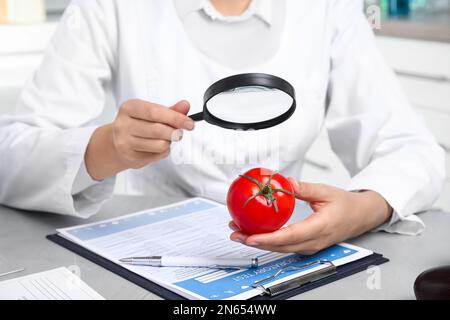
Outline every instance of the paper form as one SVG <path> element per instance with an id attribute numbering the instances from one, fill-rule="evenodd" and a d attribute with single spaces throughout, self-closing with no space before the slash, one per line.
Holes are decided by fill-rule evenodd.
<path id="1" fill-rule="evenodd" d="M 0 282 L 0 300 L 104 300 L 104 298 L 92 289 L 77 276 L 66 268 L 62 267 L 56 269 Z"/>
<path id="2" fill-rule="evenodd" d="M 288 264 L 302 264 L 311 259 L 318 260 L 316 256 L 306 258 L 298 255 L 273 253 L 245 246 L 229 240 L 230 231 L 227 225 L 230 219 L 226 206 L 204 199 L 196 198 L 172 205 L 91 224 L 58 230 L 60 235 L 120 265 L 119 259 L 132 256 L 188 256 L 240 258 L 245 257 L 254 258 L 258 257 L 261 267 L 255 270 L 224 270 L 201 268 L 177 268 L 121 265 L 126 268 L 187 298 L 194 299 L 247 299 L 262 293 L 259 289 L 252 288 L 253 281 L 266 277 Z M 361 258 L 372 253 L 364 249 L 340 245 L 322 253 L 324 259 L 333 260 L 337 265 Z M 298 275 L 302 272 L 292 272 L 280 276 L 286 278 Z M 318 266 L 306 271 L 322 268 Z"/>

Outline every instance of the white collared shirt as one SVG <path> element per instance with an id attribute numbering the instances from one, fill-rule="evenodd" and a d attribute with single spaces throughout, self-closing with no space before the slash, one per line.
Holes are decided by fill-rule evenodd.
<path id="1" fill-rule="evenodd" d="M 233 23 L 245 21 L 255 17 L 260 19 L 268 24 L 268 26 L 272 25 L 273 19 L 273 0 L 252 0 L 248 8 L 243 13 L 238 16 L 226 16 L 219 12 L 209 0 L 172 0 L 174 2 L 180 17 L 183 21 L 189 14 L 199 11 L 204 11 L 210 19 L 220 21 Z"/>
<path id="2" fill-rule="evenodd" d="M 274 56 L 279 47 L 285 21 L 286 5 L 285 0 L 253 0 L 248 8 L 239 16 L 225 16 L 218 12 L 209 0 L 173 0 L 185 31 L 196 47 L 206 56 L 219 63 L 234 69 L 258 65 Z"/>

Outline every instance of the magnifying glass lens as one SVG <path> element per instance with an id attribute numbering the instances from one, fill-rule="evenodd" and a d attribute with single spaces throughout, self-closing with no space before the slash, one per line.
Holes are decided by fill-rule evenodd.
<path id="1" fill-rule="evenodd" d="M 247 124 L 257 123 L 267 121 L 278 117 L 286 113 L 291 107 L 293 103 L 293 98 L 288 94 L 278 89 L 274 89 L 256 86 L 249 86 L 245 87 L 239 87 L 216 95 L 209 100 L 206 107 L 211 115 L 221 120 L 234 123 Z"/>

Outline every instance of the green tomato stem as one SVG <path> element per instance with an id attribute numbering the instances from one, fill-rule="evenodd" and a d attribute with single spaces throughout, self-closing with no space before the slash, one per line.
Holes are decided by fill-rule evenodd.
<path id="1" fill-rule="evenodd" d="M 277 202 L 277 198 L 272 195 L 277 192 L 282 192 L 288 194 L 297 196 L 297 194 L 291 192 L 283 188 L 272 189 L 271 184 L 273 178 L 278 172 L 274 172 L 270 177 L 267 183 L 264 185 L 259 181 L 252 177 L 244 175 L 240 175 L 240 177 L 247 179 L 251 181 L 256 184 L 260 188 L 259 192 L 248 198 L 244 205 L 244 207 L 252 200 L 259 196 L 263 196 L 266 200 L 268 205 L 273 205 L 277 214 L 279 211 Z"/>

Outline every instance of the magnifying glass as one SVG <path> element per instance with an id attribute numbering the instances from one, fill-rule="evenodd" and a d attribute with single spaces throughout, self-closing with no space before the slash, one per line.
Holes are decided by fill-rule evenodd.
<path id="1" fill-rule="evenodd" d="M 228 129 L 239 130 L 258 130 L 273 127 L 282 123 L 290 118 L 295 111 L 296 107 L 295 91 L 292 85 L 283 79 L 272 75 L 259 73 L 246 73 L 225 78 L 211 85 L 205 92 L 204 99 L 203 112 L 197 113 L 189 117 L 195 121 L 205 121 L 211 124 Z"/>

